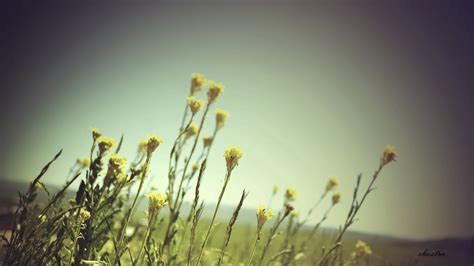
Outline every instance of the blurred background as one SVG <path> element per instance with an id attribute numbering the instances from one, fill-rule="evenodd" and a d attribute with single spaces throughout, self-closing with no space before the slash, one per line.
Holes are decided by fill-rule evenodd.
<path id="1" fill-rule="evenodd" d="M 352 229 L 359 231 L 413 239 L 470 236 L 474 234 L 472 204 L 473 98 L 472 85 L 473 9 L 464 5 L 420 1 L 411 3 L 369 1 L 365 3 L 329 2 L 227 2 L 222 3 L 140 4 L 132 6 L 124 3 L 4 5 L 1 11 L 0 71 L 1 101 L 0 124 L 0 185 L 10 182 L 28 182 L 61 147 L 64 153 L 44 178 L 47 185 L 60 186 L 65 182 L 69 169 L 78 157 L 87 156 L 91 143 L 91 127 L 98 127 L 104 134 L 118 139 L 124 134 L 123 154 L 133 159 L 139 141 L 153 132 L 165 140 L 153 160 L 152 182 L 161 192 L 166 189 L 167 157 L 179 127 L 192 73 L 196 71 L 226 86 L 224 93 L 215 106 L 229 111 L 230 116 L 217 138 L 204 181 L 202 194 L 207 203 L 215 202 L 225 174 L 224 149 L 234 143 L 246 151 L 232 178 L 224 199 L 224 204 L 235 205 L 243 189 L 250 191 L 245 207 L 251 209 L 268 202 L 274 184 L 298 189 L 296 208 L 305 213 L 319 198 L 329 177 L 337 176 L 341 183 L 342 203 L 333 210 L 325 225 L 336 228 L 342 223 L 348 210 L 357 174 L 362 173 L 364 188 L 378 165 L 380 155 L 387 144 L 395 145 L 399 159 L 385 168 Z M 318 222 L 329 201 L 310 220 Z M 211 133 L 214 121 L 208 118 L 206 135 Z M 280 203 L 281 197 L 273 201 L 275 209 Z"/>

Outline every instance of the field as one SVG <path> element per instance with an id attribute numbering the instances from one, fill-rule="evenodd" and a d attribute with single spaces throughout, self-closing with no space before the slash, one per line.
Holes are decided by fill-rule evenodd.
<path id="1" fill-rule="evenodd" d="M 253 210 L 244 206 L 247 193 L 243 190 L 241 199 L 232 206 L 222 206 L 221 200 L 233 175 L 238 173 L 238 164 L 245 154 L 238 146 L 229 146 L 224 153 L 226 172 L 222 174 L 224 182 L 221 190 L 216 194 L 217 204 L 213 206 L 204 205 L 200 192 L 200 182 L 205 173 L 207 160 L 219 131 L 225 126 L 228 113 L 214 106 L 224 91 L 223 85 L 208 80 L 199 74 L 193 74 L 181 124 L 168 159 L 168 183 L 166 191 L 160 192 L 146 186 L 153 154 L 163 141 L 154 134 L 140 142 L 136 158 L 129 161 L 119 153 L 122 145 L 127 145 L 126 140 L 116 141 L 102 134 L 99 129 L 92 128 L 90 158 L 79 158 L 72 168 L 69 181 L 61 188 L 48 187 L 44 178 L 50 165 L 62 154 L 60 150 L 31 182 L 20 189 L 18 205 L 9 195 L 4 202 L 5 209 L 14 208 L 13 214 L 5 216 L 2 255 L 4 265 L 249 265 L 433 265 L 470 264 L 469 249 L 472 239 L 419 242 L 365 234 L 350 231 L 350 227 L 357 219 L 357 214 L 368 198 L 384 168 L 396 161 L 397 155 L 393 146 L 381 149 L 380 162 L 375 168 L 373 176 L 367 177 L 370 181 L 368 187 L 362 187 L 358 176 L 353 195 L 345 195 L 352 203 L 339 229 L 324 228 L 324 222 L 334 206 L 340 202 L 341 195 L 337 190 L 339 182 L 335 177 L 329 178 L 320 199 L 311 210 L 295 210 L 293 206 L 297 192 L 290 188 L 274 188 L 273 197 L 279 197 L 284 201 L 280 208 L 272 211 L 263 206 Z M 307 217 L 314 211 L 319 211 L 318 206 L 324 199 L 332 204 L 318 224 L 312 225 L 306 224 Z M 216 120 L 211 136 L 201 136 L 205 118 Z M 203 101 L 197 98 L 204 87 L 208 89 Z M 185 195 L 192 195 L 192 202 L 185 202 Z M 4 183 L 5 191 L 13 191 Z M 78 188 L 70 187 L 77 182 Z M 214 119 L 210 116 L 214 108 Z"/>

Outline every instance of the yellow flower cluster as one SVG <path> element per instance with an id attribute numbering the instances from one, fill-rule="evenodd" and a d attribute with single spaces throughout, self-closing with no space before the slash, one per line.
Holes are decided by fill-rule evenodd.
<path id="1" fill-rule="evenodd" d="M 205 136 L 204 138 L 203 136 L 203 140 L 204 148 L 205 148 L 211 145 L 213 141 L 213 138 L 210 136 Z"/>
<path id="2" fill-rule="evenodd" d="M 224 125 L 226 119 L 229 115 L 229 113 L 219 108 L 216 108 L 215 113 L 216 111 L 216 125 L 217 129 L 221 129 Z"/>
<path id="3" fill-rule="evenodd" d="M 259 206 L 256 212 L 257 222 L 257 227 L 259 232 L 265 223 L 267 221 L 271 219 L 273 215 L 271 210 L 266 210 L 263 206 Z"/>
<path id="4" fill-rule="evenodd" d="M 355 252 L 354 250 L 351 254 L 351 257 L 354 259 L 363 257 L 372 255 L 372 251 L 369 245 L 363 241 L 359 240 L 358 240 L 355 245 Z"/>
<path id="5" fill-rule="evenodd" d="M 285 193 L 285 197 L 287 201 L 294 201 L 296 199 L 297 193 L 296 189 L 292 188 L 287 188 Z"/>
<path id="6" fill-rule="evenodd" d="M 242 149 L 236 146 L 230 146 L 225 150 L 224 157 L 225 157 L 228 171 L 230 171 L 237 165 L 243 154 L 243 153 Z"/>
<path id="7" fill-rule="evenodd" d="M 110 155 L 109 159 L 108 174 L 110 176 L 118 178 L 120 175 L 124 174 L 125 170 L 124 168 L 127 162 L 126 158 L 117 154 L 113 153 L 115 154 Z"/>
<path id="8" fill-rule="evenodd" d="M 84 209 L 81 209 L 79 215 L 79 219 L 81 222 L 82 223 L 88 220 L 91 216 L 90 212 Z"/>
<path id="9" fill-rule="evenodd" d="M 97 138 L 98 145 L 100 154 L 104 154 L 106 152 L 114 146 L 115 146 L 115 140 L 109 137 L 105 136 L 101 136 Z"/>
<path id="10" fill-rule="evenodd" d="M 334 176 L 330 178 L 327 183 L 326 187 L 326 191 L 329 191 L 335 189 L 339 184 L 339 182 L 335 176 Z"/>
<path id="11" fill-rule="evenodd" d="M 102 135 L 99 130 L 98 128 L 93 128 L 91 129 L 92 131 L 92 136 L 94 141 Z"/>
<path id="12" fill-rule="evenodd" d="M 149 206 L 148 210 L 150 214 L 154 213 L 158 211 L 162 208 L 168 203 L 167 196 L 159 192 L 152 192 L 147 195 L 149 199 Z"/>
<path id="13" fill-rule="evenodd" d="M 88 158 L 79 158 L 76 160 L 76 164 L 81 168 L 88 168 L 90 165 L 90 159 Z"/>
<path id="14" fill-rule="evenodd" d="M 187 99 L 187 104 L 189 107 L 193 115 L 195 115 L 201 108 L 204 104 L 204 101 L 196 99 L 194 96 L 189 96 Z"/>
<path id="15" fill-rule="evenodd" d="M 332 196 L 332 204 L 334 205 L 340 202 L 341 196 L 342 195 L 338 192 L 334 192 Z"/>
<path id="16" fill-rule="evenodd" d="M 397 155 L 396 154 L 394 146 L 388 145 L 381 156 L 380 160 L 381 166 L 384 166 L 389 163 L 396 160 Z"/>
<path id="17" fill-rule="evenodd" d="M 191 95 L 193 95 L 200 91 L 202 88 L 202 87 L 206 82 L 207 81 L 205 77 L 201 74 L 197 73 L 193 73 L 192 75 L 191 84 Z"/>
<path id="18" fill-rule="evenodd" d="M 148 138 L 147 143 L 147 156 L 150 156 L 156 149 L 159 145 L 163 143 L 163 140 L 157 136 L 156 135 L 152 135 Z"/>
<path id="19" fill-rule="evenodd" d="M 186 128 L 185 137 L 188 138 L 189 138 L 196 135 L 198 133 L 199 129 L 197 125 L 193 122 L 188 126 L 187 130 Z"/>
<path id="20" fill-rule="evenodd" d="M 209 87 L 207 95 L 208 95 L 208 105 L 212 104 L 223 92 L 224 91 L 224 87 L 222 84 L 214 82 L 215 81 L 209 81 Z"/>

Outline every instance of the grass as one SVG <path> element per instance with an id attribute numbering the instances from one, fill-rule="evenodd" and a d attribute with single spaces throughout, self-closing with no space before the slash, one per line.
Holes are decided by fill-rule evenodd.
<path id="1" fill-rule="evenodd" d="M 97 129 L 92 129 L 92 142 L 89 158 L 79 159 L 72 169 L 70 181 L 61 189 L 53 194 L 49 191 L 41 180 L 49 167 L 60 155 L 61 151 L 47 164 L 30 184 L 27 191 L 20 196 L 13 229 L 3 236 L 5 247 L 2 253 L 4 265 L 81 265 L 85 264 L 108 265 L 222 265 L 248 264 L 253 265 L 283 264 L 288 265 L 340 265 L 366 263 L 376 257 L 368 244 L 344 242 L 344 238 L 349 228 L 356 220 L 357 214 L 370 193 L 383 168 L 396 159 L 394 148 L 389 146 L 383 151 L 378 165 L 367 188 L 360 188 L 362 176 L 358 176 L 355 183 L 351 206 L 339 231 L 332 234 L 321 234 L 320 227 L 333 209 L 337 207 L 341 196 L 336 190 L 339 184 L 336 178 L 329 179 L 326 187 L 321 189 L 322 195 L 303 218 L 292 206 L 296 198 L 296 191 L 288 187 L 283 195 L 283 205 L 274 213 L 263 206 L 258 209 L 254 226 L 241 226 L 238 222 L 240 212 L 245 203 L 247 193 L 243 190 L 241 200 L 235 203 L 235 209 L 230 217 L 219 217 L 220 204 L 228 186 L 232 185 L 232 175 L 238 175 L 238 165 L 244 155 L 242 150 L 236 146 L 229 146 L 224 153 L 227 170 L 222 175 L 224 182 L 219 194 L 210 219 L 203 219 L 202 214 L 206 206 L 200 195 L 200 182 L 205 173 L 207 160 L 218 134 L 224 127 L 228 113 L 220 109 L 215 109 L 215 125 L 210 136 L 201 137 L 205 122 L 224 90 L 222 85 L 205 79 L 201 74 L 193 74 L 181 124 L 167 160 L 168 168 L 168 185 L 166 191 L 158 192 L 146 187 L 154 150 L 159 149 L 162 140 L 154 134 L 140 143 L 136 158 L 129 163 L 120 154 L 123 138 L 118 142 L 104 135 Z M 315 210 L 323 212 L 323 219 L 309 230 L 304 227 L 306 222 Z M 146 223 L 142 224 L 139 205 L 142 200 L 148 200 Z M 182 207 L 187 193 L 193 193 L 193 201 L 188 211 Z M 41 206 L 36 200 L 38 193 L 47 193 L 46 206 Z M 76 180 L 81 180 L 73 198 L 67 192 Z M 316 209 L 323 200 L 332 201 L 328 210 Z M 206 101 L 197 99 L 202 87 L 207 87 Z M 280 195 L 276 186 L 272 197 L 269 201 Z M 194 191 L 186 189 L 194 184 Z"/>

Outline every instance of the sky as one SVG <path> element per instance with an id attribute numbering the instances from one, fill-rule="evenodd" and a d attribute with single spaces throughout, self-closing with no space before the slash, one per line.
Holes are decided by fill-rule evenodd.
<path id="1" fill-rule="evenodd" d="M 267 203 L 274 185 L 297 188 L 298 196 L 295 206 L 303 214 L 319 198 L 329 177 L 336 176 L 341 184 L 342 202 L 334 208 L 325 224 L 336 228 L 345 220 L 357 174 L 363 173 L 363 186 L 367 186 L 386 145 L 391 144 L 397 148 L 398 160 L 384 168 L 373 192 L 360 211 L 354 230 L 417 239 L 470 236 L 474 234 L 472 201 L 473 97 L 472 53 L 473 41 L 472 7 L 434 2 L 398 3 L 371 1 L 362 3 L 326 2 L 226 2 L 163 4 L 98 3 L 6 6 L 1 12 L 0 73 L 1 83 L 0 180 L 28 181 L 61 148 L 63 153 L 44 179 L 49 184 L 60 185 L 65 182 L 70 167 L 78 157 L 87 156 L 91 143 L 90 127 L 98 127 L 104 134 L 117 139 L 124 133 L 123 154 L 132 159 L 139 141 L 154 132 L 165 140 L 153 158 L 152 183 L 162 191 L 166 190 L 167 158 L 180 124 L 192 72 L 197 72 L 225 85 L 225 92 L 215 105 L 229 111 L 230 116 L 217 138 L 210 157 L 202 189 L 203 197 L 209 204 L 216 201 L 225 173 L 224 149 L 233 144 L 243 147 L 244 155 L 235 171 L 223 200 L 225 204 L 236 205 L 243 188 L 250 192 L 245 204 L 248 209 Z M 317 222 L 329 204 L 329 198 L 311 218 L 311 222 Z M 210 117 L 202 134 L 211 134 L 214 120 Z M 280 204 L 281 196 L 273 201 L 275 209 Z M 199 97 L 205 99 L 205 91 Z"/>

